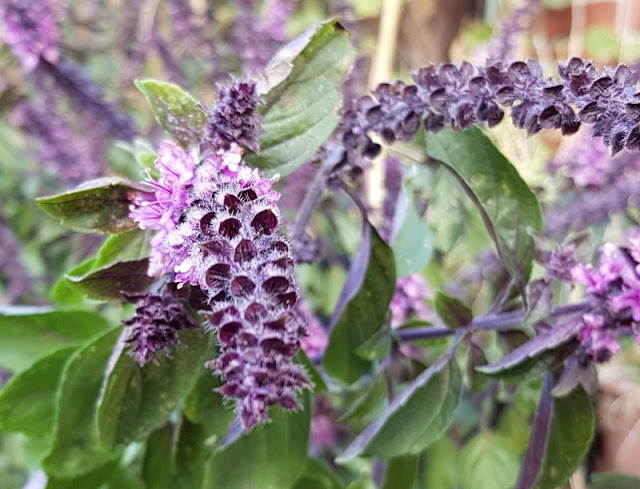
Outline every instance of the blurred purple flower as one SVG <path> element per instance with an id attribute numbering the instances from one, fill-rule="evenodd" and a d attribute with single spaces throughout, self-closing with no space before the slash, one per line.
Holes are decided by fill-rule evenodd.
<path id="1" fill-rule="evenodd" d="M 303 299 L 299 299 L 295 309 L 306 319 L 307 336 L 302 337 L 301 342 L 301 347 L 304 351 L 311 359 L 318 358 L 322 356 L 328 344 L 329 338 L 328 332 L 321 322 L 317 318 L 309 309 L 308 304 Z"/>
<path id="2" fill-rule="evenodd" d="M 435 319 L 435 316 L 425 301 L 432 295 L 423 277 L 418 274 L 412 274 L 401 278 L 396 283 L 396 290 L 390 304 L 391 316 L 391 327 L 396 328 L 413 319 L 418 319 L 424 321 L 431 321 Z"/>
<path id="3" fill-rule="evenodd" d="M 532 19 L 537 12 L 541 5 L 541 0 L 523 0 L 522 5 L 514 9 L 509 18 L 499 24 L 497 33 L 494 34 L 489 51 L 489 58 L 492 62 L 507 61 L 513 54 L 517 41 L 518 37 L 529 30 L 531 26 Z"/>
<path id="4" fill-rule="evenodd" d="M 23 70 L 30 73 L 38 64 L 41 58 L 53 63 L 57 62 L 60 54 L 58 45 L 60 40 L 59 21 L 56 15 L 56 4 L 50 0 L 4 0 L 0 5 L 0 16 L 3 25 L 0 31 L 3 40 L 20 62 Z"/>
<path id="5" fill-rule="evenodd" d="M 239 14 L 234 20 L 232 31 L 232 41 L 235 51 L 241 58 L 244 75 L 254 75 L 260 73 L 266 66 L 268 62 L 275 53 L 278 47 L 286 41 L 286 23 L 294 7 L 292 0 L 264 0 L 259 10 L 257 0 L 236 0 L 235 4 Z"/>

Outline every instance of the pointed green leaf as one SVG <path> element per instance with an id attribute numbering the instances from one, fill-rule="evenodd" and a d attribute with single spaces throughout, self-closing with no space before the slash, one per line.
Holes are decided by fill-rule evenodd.
<path id="1" fill-rule="evenodd" d="M 109 233 L 115 233 L 131 229 L 137 228 L 137 224 L 129 217 L 129 207 L 136 192 L 150 190 L 134 182 L 118 177 L 107 177 L 90 181 L 73 190 L 60 194 L 36 199 L 39 206 L 50 216 L 60 219 L 62 225 L 71 229 L 82 232 Z"/>
<path id="2" fill-rule="evenodd" d="M 166 489 L 168 480 L 169 482 L 173 476 L 174 469 L 173 450 L 173 436 L 174 427 L 170 425 L 166 425 L 152 433 L 148 439 L 142 467 L 142 477 L 145 483 L 146 489 Z"/>
<path id="3" fill-rule="evenodd" d="M 415 455 L 406 455 L 394 458 L 388 461 L 383 484 L 382 489 L 413 489 L 416 481 L 418 469 L 418 457 Z"/>
<path id="4" fill-rule="evenodd" d="M 152 79 L 134 80 L 135 86 L 144 94 L 150 106 L 159 125 L 175 138 L 178 142 L 184 146 L 197 143 L 201 140 L 208 117 L 204 110 L 200 107 L 196 99 L 177 85 Z"/>
<path id="5" fill-rule="evenodd" d="M 208 343 L 203 329 L 191 329 L 180 332 L 180 345 L 175 348 L 170 359 L 158 354 L 158 365 L 150 362 L 141 368 L 125 351 L 123 341 L 119 342 L 117 359 L 107 375 L 98 404 L 97 413 L 97 426 L 101 443 L 107 448 L 143 439 L 151 432 L 164 424 L 173 410 L 194 386 L 206 357 Z"/>
<path id="6" fill-rule="evenodd" d="M 265 103 L 262 110 L 262 133 L 259 155 L 247 155 L 248 163 L 270 174 L 278 173 L 284 175 L 293 171 L 310 158 L 332 133 L 339 121 L 338 110 L 341 100 L 340 89 L 342 80 L 350 66 L 354 55 L 346 30 L 336 20 L 329 20 L 311 29 L 282 48 L 265 69 L 265 82 L 259 89 Z"/>
<path id="7" fill-rule="evenodd" d="M 43 461 L 43 467 L 47 474 L 59 478 L 71 478 L 91 471 L 114 459 L 119 453 L 106 449 L 99 443 L 95 423 L 96 408 L 106 366 L 120 332 L 120 327 L 109 331 L 75 352 L 69 359 L 64 369 L 56 400 L 56 407 L 52 446 L 48 454 Z"/>
<path id="8" fill-rule="evenodd" d="M 481 432 L 465 445 L 459 455 L 458 464 L 459 483 L 462 489 L 512 489 L 518 476 L 519 462 L 518 456 L 511 451 L 508 442 L 501 435 L 491 432 Z"/>
<path id="9" fill-rule="evenodd" d="M 10 381 L 0 390 L 0 430 L 9 431 L 18 431 L 30 436 L 41 436 L 49 433 L 54 420 L 55 400 L 55 395 L 63 369 L 69 356 L 73 353 L 75 347 L 67 347 L 56 351 L 34 363 L 31 367 L 12 377 Z"/>
<path id="10" fill-rule="evenodd" d="M 340 303 L 348 301 L 341 311 L 338 305 L 337 311 L 340 315 L 331 332 L 330 339 L 323 358 L 323 362 L 326 372 L 335 379 L 347 384 L 353 383 L 369 370 L 371 363 L 356 352 L 359 348 L 362 355 L 362 345 L 376 336 L 384 323 L 390 302 L 395 290 L 395 281 L 394 258 L 390 248 L 378 235 L 375 229 L 367 222 L 364 226 L 363 236 L 344 287 Z"/>
<path id="11" fill-rule="evenodd" d="M 435 311 L 445 324 L 451 328 L 455 329 L 464 327 L 472 323 L 473 317 L 471 310 L 461 301 L 457 298 L 446 294 L 438 290 L 434 299 L 434 307 Z"/>
<path id="12" fill-rule="evenodd" d="M 368 455 L 387 459 L 404 455 L 416 454 L 422 451 L 441 436 L 453 421 L 454 412 L 461 395 L 461 377 L 457 363 L 454 361 L 438 362 L 423 372 L 389 405 L 387 409 L 354 440 L 337 460 L 341 463 L 358 456 Z"/>
<path id="13" fill-rule="evenodd" d="M 440 132 L 427 134 L 427 151 L 429 156 L 443 163 L 457 178 L 480 211 L 487 229 L 507 270 L 516 278 L 522 291 L 527 283 L 534 254 L 534 246 L 531 232 L 543 232 L 543 219 L 541 207 L 534 193 L 520 176 L 515 168 L 480 129 L 473 127 L 461 133 L 445 127 Z"/>

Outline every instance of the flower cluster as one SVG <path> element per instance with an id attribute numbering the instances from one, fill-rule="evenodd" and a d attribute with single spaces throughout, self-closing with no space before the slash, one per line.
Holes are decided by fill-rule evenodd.
<path id="1" fill-rule="evenodd" d="M 541 4 L 541 0 L 525 0 L 521 6 L 514 9 L 510 17 L 500 24 L 498 33 L 493 37 L 490 49 L 490 60 L 497 61 L 505 61 L 512 53 L 516 45 L 517 37 L 529 30 L 532 18 Z"/>
<path id="2" fill-rule="evenodd" d="M 608 243 L 600 249 L 600 257 L 598 266 L 578 264 L 571 268 L 571 278 L 573 282 L 584 286 L 590 298 L 591 309 L 580 318 L 582 323 L 578 334 L 580 345 L 578 352 L 578 360 L 581 365 L 587 365 L 592 362 L 604 362 L 621 349 L 616 336 L 620 330 L 629 329 L 635 333 L 636 339 L 640 344 L 640 331 L 637 326 L 640 321 L 640 238 L 633 236 L 629 240 L 629 248 L 621 248 Z"/>
<path id="3" fill-rule="evenodd" d="M 53 63 L 57 62 L 59 57 L 59 50 L 58 46 L 60 35 L 58 23 L 52 2 L 48 0 L 5 0 L 0 5 L 0 16 L 2 23 L 1 35 L 3 40 L 20 62 L 24 72 L 30 72 L 37 66 L 41 58 L 45 59 Z"/>
<path id="4" fill-rule="evenodd" d="M 423 277 L 418 274 L 412 274 L 397 280 L 395 292 L 390 304 L 391 316 L 391 328 L 397 328 L 412 319 L 417 319 L 425 321 L 432 321 L 435 317 L 425 301 L 432 295 Z"/>
<path id="5" fill-rule="evenodd" d="M 446 125 L 460 131 L 478 123 L 495 126 L 504 118 L 505 110 L 510 109 L 513 124 L 533 135 L 542 129 L 560 129 L 563 135 L 574 134 L 583 123 L 592 126 L 593 135 L 601 138 L 614 154 L 625 148 L 634 151 L 640 149 L 640 96 L 636 95 L 635 82 L 630 69 L 623 65 L 600 72 L 590 63 L 576 57 L 558 67 L 559 81 L 545 77 L 539 62 L 532 60 L 476 67 L 466 62 L 421 68 L 414 75 L 414 85 L 399 81 L 392 84 L 382 83 L 370 95 L 360 98 L 351 108 L 343 113 L 338 130 L 343 153 L 336 168 L 350 167 L 357 164 L 358 157 L 374 158 L 380 151 L 380 145 L 371 140 L 370 132 L 380 135 L 383 141 L 390 144 L 397 140 L 411 140 L 422 123 L 428 131 L 437 131 Z M 322 156 L 336 158 L 332 154 Z"/>
<path id="6" fill-rule="evenodd" d="M 206 126 L 206 135 L 208 144 L 215 150 L 229 150 L 233 143 L 245 147 L 254 152 L 259 151 L 259 141 L 257 137 L 260 129 L 260 119 L 256 113 L 258 102 L 255 83 L 250 81 L 238 81 L 228 86 L 220 86 L 218 99 L 209 115 L 209 120 Z"/>
<path id="7" fill-rule="evenodd" d="M 175 272 L 175 280 L 180 284 L 190 284 L 198 287 L 207 295 L 209 324 L 217 332 L 222 354 L 207 364 L 222 376 L 224 384 L 219 391 L 227 397 L 236 399 L 236 406 L 246 430 L 268 418 L 268 407 L 277 404 L 287 409 L 299 408 L 295 392 L 310 386 L 303 368 L 293 363 L 292 358 L 301 346 L 301 340 L 306 334 L 304 317 L 295 309 L 298 294 L 288 242 L 278 235 L 279 215 L 276 205 L 279 194 L 273 190 L 271 180 L 261 178 L 257 170 L 248 168 L 242 162 L 242 150 L 234 143 L 227 149 L 207 153 L 201 163 L 196 166 L 197 155 L 187 153 L 175 144 L 166 142 L 161 146 L 156 164 L 160 174 L 158 181 L 148 180 L 155 190 L 154 194 L 143 194 L 132 208 L 131 215 L 141 226 L 158 230 L 152 241 L 150 275 Z"/>
<path id="8" fill-rule="evenodd" d="M 185 308 L 173 293 L 171 287 L 165 287 L 160 294 L 145 293 L 132 295 L 127 295 L 127 299 L 136 304 L 135 315 L 124 323 L 128 330 L 125 341 L 133 346 L 128 353 L 142 366 L 151 360 L 157 363 L 156 355 L 161 351 L 167 357 L 171 357 L 171 349 L 179 344 L 178 332 L 183 329 L 199 327 L 188 315 Z"/>

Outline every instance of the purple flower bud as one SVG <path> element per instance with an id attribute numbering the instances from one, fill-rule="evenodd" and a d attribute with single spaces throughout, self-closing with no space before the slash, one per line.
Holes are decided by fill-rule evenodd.
<path id="1" fill-rule="evenodd" d="M 42 58 L 52 63 L 57 63 L 59 56 L 59 47 L 60 33 L 54 5 L 50 0 L 5 0 L 0 5 L 0 16 L 3 25 L 0 31 L 3 40 L 19 60 L 24 71 L 29 72 L 34 69 Z"/>
<path id="2" fill-rule="evenodd" d="M 259 117 L 256 113 L 258 102 L 255 83 L 250 81 L 238 81 L 228 86 L 220 86 L 218 99 L 209 115 L 209 121 L 206 127 L 207 142 L 215 152 L 219 150 L 229 150 L 233 143 L 245 147 L 254 152 L 259 151 L 259 144 L 258 135 L 261 123 Z"/>
<path id="3" fill-rule="evenodd" d="M 157 355 L 160 351 L 167 357 L 171 357 L 171 350 L 179 344 L 178 332 L 183 329 L 199 327 L 188 315 L 184 307 L 170 287 L 165 287 L 160 294 L 154 294 L 148 293 L 127 295 L 127 299 L 136 304 L 135 316 L 123 323 L 128 331 L 126 342 L 132 344 L 129 353 L 137 362 L 140 366 L 144 366 L 150 360 L 157 364 Z"/>

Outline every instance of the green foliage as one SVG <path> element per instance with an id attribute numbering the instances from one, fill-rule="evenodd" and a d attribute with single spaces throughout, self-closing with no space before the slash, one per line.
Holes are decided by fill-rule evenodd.
<path id="1" fill-rule="evenodd" d="M 458 461 L 458 476 L 461 489 L 509 489 L 513 488 L 517 478 L 519 469 L 519 457 L 511 451 L 507 440 L 498 434 L 491 432 L 481 432 L 465 445 L 460 453 Z"/>
<path id="2" fill-rule="evenodd" d="M 151 108 L 158 123 L 177 141 L 184 146 L 196 143 L 202 139 L 204 128 L 208 118 L 205 112 L 191 95 L 175 84 L 151 79 L 133 81 L 135 86 L 144 94 Z"/>
<path id="3" fill-rule="evenodd" d="M 424 450 L 444 433 L 453 420 L 454 412 L 460 398 L 462 385 L 461 377 L 457 363 L 453 361 L 441 361 L 423 372 L 414 380 L 405 389 L 374 422 L 370 425 L 350 444 L 339 458 L 338 462 L 344 462 L 354 457 L 368 455 L 387 459 L 409 454 L 416 454 Z"/>
<path id="4" fill-rule="evenodd" d="M 39 359 L 60 349 L 76 345 L 87 340 L 104 330 L 108 324 L 104 317 L 97 313 L 77 310 L 56 310 L 46 307 L 37 307 L 16 306 L 0 308 L 0 366 L 16 372 L 22 371 Z"/>
<path id="5" fill-rule="evenodd" d="M 9 382 L 0 392 L 0 430 L 11 431 L 18 431 L 31 436 L 40 436 L 49 434 L 54 419 L 55 395 L 61 374 L 67 360 L 76 348 L 72 346 L 60 349 L 37 361 L 28 368 L 12 378 Z"/>
<path id="6" fill-rule="evenodd" d="M 591 479 L 589 485 L 589 489 L 636 489 L 640 487 L 640 478 L 629 475 L 611 472 L 599 472 L 591 475 Z"/>
<path id="7" fill-rule="evenodd" d="M 474 127 L 463 132 L 458 132 L 445 128 L 437 133 L 427 133 L 427 151 L 430 156 L 444 164 L 458 179 L 469 196 L 480 210 L 486 227 L 495 243 L 498 252 L 506 268 L 516 279 L 522 292 L 527 282 L 534 254 L 534 245 L 531 232 L 541 232 L 543 228 L 543 219 L 540 205 L 535 195 L 520 176 L 516 170 L 480 129 Z"/>
<path id="8" fill-rule="evenodd" d="M 62 225 L 71 229 L 82 232 L 109 233 L 115 233 L 136 228 L 137 224 L 129 217 L 129 208 L 135 192 L 148 190 L 133 182 L 119 177 L 107 177 L 90 181 L 73 190 L 61 194 L 36 199 L 39 206 L 49 215 L 59 219 Z"/>
<path id="9" fill-rule="evenodd" d="M 327 373 L 337 380 L 347 384 L 353 383 L 369 370 L 371 362 L 362 357 L 362 348 L 359 356 L 357 350 L 378 334 L 387 314 L 388 306 L 395 290 L 395 274 L 393 253 L 371 225 L 367 224 L 361 245 L 363 251 L 353 262 L 365 254 L 363 261 L 366 270 L 355 295 L 349 301 L 332 330 L 329 343 L 323 357 L 323 364 Z M 375 343 L 368 346 L 375 348 Z"/>
<path id="10" fill-rule="evenodd" d="M 382 489 L 413 489 L 416 481 L 418 466 L 418 457 L 415 455 L 407 455 L 390 459 L 388 462 Z"/>
<path id="11" fill-rule="evenodd" d="M 111 461 L 118 456 L 118 452 L 110 450 L 100 444 L 96 424 L 97 399 L 102 386 L 104 373 L 108 361 L 120 332 L 119 328 L 108 331 L 75 352 L 66 363 L 62 376 L 56 399 L 55 420 L 53 428 L 52 443 L 49 452 L 43 461 L 43 466 L 48 475 L 60 478 L 70 478 L 87 473 Z"/>
<path id="12" fill-rule="evenodd" d="M 247 159 L 250 164 L 270 174 L 287 175 L 308 160 L 329 136 L 338 124 L 339 118 L 337 113 L 340 103 L 340 84 L 354 57 L 347 33 L 337 21 L 329 20 L 311 29 L 282 48 L 275 56 L 265 70 L 266 84 L 259 88 L 266 103 L 261 111 L 263 132 L 260 144 L 261 149 L 258 155 L 248 155 Z"/>
<path id="13" fill-rule="evenodd" d="M 118 355 L 106 373 L 106 378 L 97 407 L 96 422 L 100 441 L 106 448 L 144 439 L 154 430 L 163 425 L 171 413 L 194 386 L 206 358 L 208 343 L 202 329 L 183 330 L 179 335 L 181 344 L 175 351 L 171 360 L 158 354 L 157 363 L 149 362 L 142 368 L 127 354 L 121 341 L 118 346 Z"/>
<path id="14" fill-rule="evenodd" d="M 306 463 L 310 421 L 310 402 L 308 392 L 303 397 L 303 409 L 293 413 L 288 413 L 277 407 L 270 409 L 270 415 L 272 420 L 269 424 L 256 427 L 250 432 L 229 441 L 215 452 L 206 465 L 203 489 L 244 489 L 254 487 L 262 489 L 283 489 L 291 487 L 304 471 Z"/>
<path id="15" fill-rule="evenodd" d="M 446 294 L 437 290 L 433 305 L 435 310 L 435 311 L 442 320 L 451 328 L 459 328 L 467 326 L 472 322 L 473 318 L 471 310 L 461 301 L 455 297 Z"/>

